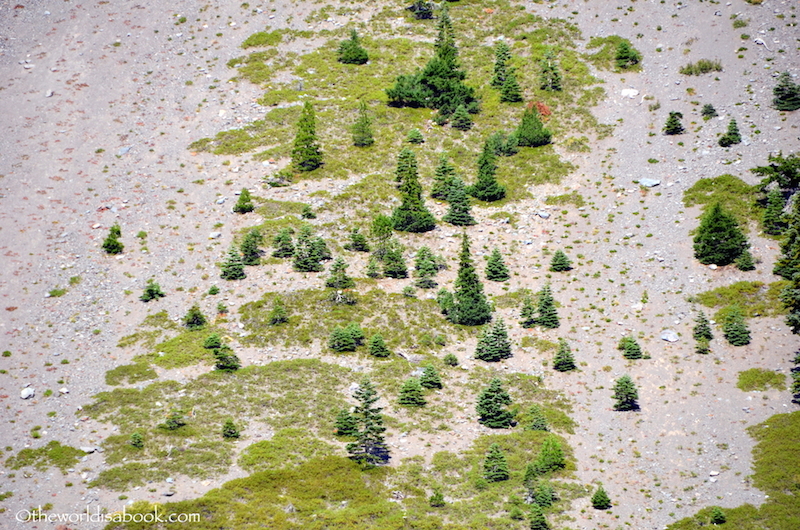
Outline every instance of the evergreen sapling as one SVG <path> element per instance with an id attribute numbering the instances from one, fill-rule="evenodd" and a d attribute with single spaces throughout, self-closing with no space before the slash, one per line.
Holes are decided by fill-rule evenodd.
<path id="1" fill-rule="evenodd" d="M 510 278 L 509 271 L 503 260 L 498 248 L 495 248 L 487 261 L 486 272 L 486 276 L 488 280 L 501 282 L 506 281 Z"/>

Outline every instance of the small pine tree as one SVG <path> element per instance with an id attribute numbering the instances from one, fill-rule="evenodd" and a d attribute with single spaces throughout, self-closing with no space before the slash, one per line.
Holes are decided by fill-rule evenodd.
<path id="1" fill-rule="evenodd" d="M 490 386 L 480 392 L 476 406 L 476 411 L 478 414 L 480 423 L 490 428 L 507 428 L 511 426 L 515 415 L 504 407 L 512 403 L 511 396 L 502 388 L 502 383 L 499 379 L 495 378 L 490 382 Z"/>
<path id="2" fill-rule="evenodd" d="M 353 145 L 357 147 L 368 147 L 374 144 L 374 136 L 371 128 L 372 120 L 368 113 L 367 107 L 364 102 L 360 102 L 359 105 L 358 115 L 352 129 L 352 133 Z"/>
<path id="3" fill-rule="evenodd" d="M 536 326 L 536 314 L 537 310 L 530 296 L 525 296 L 523 299 L 520 315 L 521 319 L 520 324 L 521 327 L 528 329 L 532 328 Z"/>
<path id="4" fill-rule="evenodd" d="M 228 418 L 223 425 L 221 433 L 224 439 L 238 439 L 240 436 L 240 430 L 236 426 L 231 418 Z"/>
<path id="5" fill-rule="evenodd" d="M 728 125 L 727 131 L 724 135 L 719 138 L 718 144 L 722 147 L 729 147 L 729 146 L 741 143 L 741 136 L 735 119 L 731 119 Z"/>
<path id="6" fill-rule="evenodd" d="M 711 524 L 717 525 L 724 524 L 727 520 L 726 516 L 723 510 L 719 506 L 714 506 L 711 511 L 710 520 Z"/>
<path id="7" fill-rule="evenodd" d="M 461 179 L 455 178 L 450 185 L 448 199 L 450 206 L 449 210 L 446 215 L 442 218 L 443 221 L 456 226 L 471 226 L 478 223 L 471 214 L 471 207 L 464 183 Z"/>
<path id="8" fill-rule="evenodd" d="M 244 266 L 241 255 L 236 247 L 232 245 L 229 250 L 226 260 L 222 265 L 222 268 L 220 277 L 225 280 L 237 280 L 244 279 L 246 275 L 244 270 Z"/>
<path id="9" fill-rule="evenodd" d="M 182 411 L 178 410 L 172 410 L 164 422 L 158 425 L 158 427 L 170 431 L 174 431 L 187 424 L 186 419 Z"/>
<path id="10" fill-rule="evenodd" d="M 411 377 L 402 385 L 398 399 L 398 404 L 409 407 L 424 407 L 427 403 L 424 397 L 423 390 L 418 378 Z"/>
<path id="11" fill-rule="evenodd" d="M 149 279 L 146 284 L 143 294 L 140 296 L 140 300 L 146 303 L 147 302 L 161 298 L 166 296 L 162 290 L 159 284 L 154 281 L 153 279 Z"/>
<path id="12" fill-rule="evenodd" d="M 549 329 L 553 329 L 559 327 L 560 323 L 555 304 L 552 294 L 550 285 L 546 284 L 538 294 L 538 309 L 535 321 L 536 325 Z"/>
<path id="13" fill-rule="evenodd" d="M 684 116 L 679 112 L 671 111 L 663 129 L 664 135 L 679 135 L 686 131 L 685 130 L 680 120 Z"/>
<path id="14" fill-rule="evenodd" d="M 203 347 L 206 349 L 217 349 L 221 347 L 223 343 L 221 338 L 218 333 L 213 333 L 207 337 L 204 341 Z"/>
<path id="15" fill-rule="evenodd" d="M 259 248 L 260 245 L 263 241 L 263 236 L 258 228 L 253 228 L 247 232 L 240 246 L 240 251 L 242 255 L 242 261 L 244 265 L 251 266 L 258 265 L 260 262 L 260 256 L 261 252 Z"/>
<path id="16" fill-rule="evenodd" d="M 778 77 L 778 81 L 773 90 L 774 95 L 773 104 L 778 111 L 792 111 L 800 109 L 800 84 L 794 83 L 790 72 L 784 72 Z"/>
<path id="17" fill-rule="evenodd" d="M 604 489 L 602 485 L 599 485 L 597 489 L 593 495 L 591 501 L 593 508 L 600 510 L 605 510 L 610 509 L 612 505 L 610 499 Z"/>
<path id="18" fill-rule="evenodd" d="M 705 339 L 708 341 L 713 340 L 713 334 L 710 325 L 710 323 L 703 311 L 700 311 L 695 321 L 696 324 L 693 328 L 693 338 L 698 341 Z"/>
<path id="19" fill-rule="evenodd" d="M 523 95 L 515 73 L 512 68 L 507 74 L 505 79 L 501 87 L 500 101 L 503 102 L 515 103 L 523 101 Z"/>
<path id="20" fill-rule="evenodd" d="M 623 69 L 629 69 L 640 63 L 641 55 L 631 46 L 629 42 L 623 40 L 618 44 L 615 56 L 616 67 Z"/>
<path id="21" fill-rule="evenodd" d="M 277 297 L 273 301 L 273 306 L 268 316 L 268 321 L 270 325 L 274 326 L 282 324 L 288 322 L 289 319 L 281 298 Z"/>
<path id="22" fill-rule="evenodd" d="M 531 504 L 529 518 L 530 524 L 529 526 L 530 530 L 550 530 L 550 527 L 547 521 L 543 511 L 541 507 L 536 503 Z"/>
<path id="23" fill-rule="evenodd" d="M 242 214 L 251 212 L 255 209 L 249 190 L 245 188 L 242 188 L 237 203 L 233 206 L 233 212 Z"/>
<path id="24" fill-rule="evenodd" d="M 337 415 L 334 423 L 335 435 L 340 436 L 356 436 L 358 432 L 358 425 L 355 419 L 348 409 L 341 409 Z"/>
<path id="25" fill-rule="evenodd" d="M 382 275 L 379 265 L 379 260 L 373 254 L 369 259 L 367 265 L 365 273 L 367 277 L 372 278 L 380 278 Z"/>
<path id="26" fill-rule="evenodd" d="M 510 49 L 506 43 L 500 40 L 496 45 L 495 50 L 495 60 L 493 76 L 490 83 L 493 87 L 498 88 L 502 87 L 505 81 L 507 72 L 507 64 L 511 57 Z"/>
<path id="27" fill-rule="evenodd" d="M 412 128 L 409 132 L 406 138 L 406 142 L 413 144 L 420 144 L 426 142 L 421 132 L 418 128 Z"/>
<path id="28" fill-rule="evenodd" d="M 470 253 L 469 240 L 465 232 L 462 236 L 462 243 L 459 261 L 459 268 L 455 284 L 455 290 L 447 307 L 443 307 L 449 320 L 456 324 L 473 326 L 484 324 L 490 320 L 492 309 L 483 292 L 483 286 L 475 270 L 474 264 Z"/>
<path id="29" fill-rule="evenodd" d="M 355 338 L 353 336 L 348 330 L 337 326 L 332 332 L 329 338 L 329 348 L 336 352 L 355 351 L 357 347 Z"/>
<path id="30" fill-rule="evenodd" d="M 727 265 L 735 261 L 749 245 L 745 236 L 740 229 L 736 220 L 732 215 L 724 211 L 719 203 L 715 203 L 712 207 L 701 219 L 700 225 L 694 238 L 694 250 L 695 256 L 702 264 L 715 264 L 721 266 Z"/>
<path id="31" fill-rule="evenodd" d="M 510 278 L 509 270 L 505 264 L 498 248 L 495 248 L 487 261 L 486 272 L 486 276 L 488 280 L 501 282 L 506 281 Z"/>
<path id="32" fill-rule="evenodd" d="M 577 369 L 570 347 L 566 340 L 559 338 L 559 347 L 554 357 L 553 364 L 554 369 L 561 372 L 571 371 Z"/>
<path id="33" fill-rule="evenodd" d="M 459 105 L 453 113 L 451 119 L 451 126 L 455 129 L 465 131 L 471 129 L 473 125 L 473 121 L 466 108 L 464 105 Z"/>
<path id="34" fill-rule="evenodd" d="M 421 386 L 426 389 L 442 389 L 443 387 L 439 373 L 433 365 L 429 364 L 425 366 L 422 374 L 419 379 Z"/>
<path id="35" fill-rule="evenodd" d="M 354 394 L 359 403 L 353 410 L 353 415 L 359 427 L 355 442 L 348 444 L 346 448 L 352 459 L 361 464 L 368 467 L 387 463 L 390 457 L 383 434 L 385 430 L 380 407 L 373 406 L 379 400 L 376 390 L 369 380 L 365 377 Z"/>
<path id="36" fill-rule="evenodd" d="M 539 475 L 560 470 L 566 466 L 566 462 L 561 444 L 554 435 L 549 435 L 544 440 L 540 451 L 536 459 L 533 463 L 535 469 Z"/>
<path id="37" fill-rule="evenodd" d="M 365 236 L 361 233 L 358 228 L 354 228 L 349 235 L 349 242 L 343 247 L 347 250 L 358 252 L 370 252 L 370 247 Z"/>
<path id="38" fill-rule="evenodd" d="M 454 354 L 450 353 L 449 353 L 444 356 L 443 361 L 445 365 L 453 367 L 460 365 L 458 359 Z"/>
<path id="39" fill-rule="evenodd" d="M 288 228 L 282 228 L 273 240 L 273 245 L 275 249 L 272 254 L 273 257 L 284 258 L 292 257 L 294 255 L 295 249 L 292 239 L 293 229 L 286 227 Z"/>
<path id="40" fill-rule="evenodd" d="M 533 105 L 529 105 L 523 114 L 521 122 L 516 132 L 517 141 L 519 146 L 524 147 L 534 147 L 546 145 L 551 142 L 552 134 L 549 130 L 545 128 L 542 122 L 538 111 Z"/>
<path id="41" fill-rule="evenodd" d="M 405 278 L 408 276 L 408 272 L 405 260 L 402 253 L 402 249 L 398 245 L 394 245 L 387 250 L 383 262 L 383 273 L 386 277 L 398 279 L 401 278 Z"/>
<path id="42" fill-rule="evenodd" d="M 743 346 L 749 344 L 751 340 L 750 332 L 747 326 L 741 309 L 737 306 L 732 306 L 727 312 L 723 321 L 723 333 L 726 340 L 733 346 Z"/>
<path id="43" fill-rule="evenodd" d="M 317 217 L 316 213 L 313 210 L 310 205 L 306 204 L 304 204 L 304 205 L 301 212 L 301 218 L 304 219 L 316 219 Z"/>
<path id="44" fill-rule="evenodd" d="M 548 422 L 539 405 L 535 404 L 531 406 L 529 411 L 530 421 L 525 427 L 525 430 L 542 431 L 549 431 Z"/>
<path id="45" fill-rule="evenodd" d="M 427 246 L 423 246 L 417 253 L 415 261 L 415 275 L 417 278 L 415 285 L 422 289 L 430 289 L 434 288 L 439 284 L 432 278 L 437 274 L 438 270 L 434 255 Z"/>
<path id="46" fill-rule="evenodd" d="M 774 188 L 767 193 L 767 204 L 762 219 L 764 227 L 764 231 L 768 234 L 773 235 L 779 235 L 783 233 L 786 227 L 783 211 L 785 206 L 783 195 L 779 188 Z"/>
<path id="47" fill-rule="evenodd" d="M 435 219 L 425 206 L 422 196 L 422 188 L 419 182 L 417 169 L 416 158 L 413 152 L 404 147 L 399 157 L 396 178 L 400 182 L 401 204 L 392 212 L 392 225 L 395 230 L 417 233 L 429 231 L 435 228 Z"/>
<path id="48" fill-rule="evenodd" d="M 325 283 L 326 287 L 339 290 L 355 288 L 355 281 L 346 274 L 346 270 L 348 265 L 340 256 L 332 263 L 330 270 L 331 275 L 327 279 Z"/>
<path id="49" fill-rule="evenodd" d="M 368 62 L 368 53 L 361 45 L 356 30 L 351 30 L 350 39 L 341 42 L 338 51 L 338 61 L 345 64 L 352 64 L 361 65 Z"/>
<path id="50" fill-rule="evenodd" d="M 382 336 L 380 333 L 376 333 L 370 337 L 368 344 L 368 350 L 369 354 L 375 357 L 380 358 L 385 358 L 390 356 L 391 352 L 386 345 Z"/>
<path id="51" fill-rule="evenodd" d="M 545 53 L 544 57 L 540 62 L 541 71 L 539 81 L 540 79 L 540 89 L 548 91 L 562 91 L 562 79 L 558 64 L 554 52 L 549 49 Z"/>
<path id="52" fill-rule="evenodd" d="M 137 449 L 144 449 L 144 439 L 142 434 L 137 431 L 137 432 L 132 433 L 129 440 L 129 444 L 133 447 Z"/>
<path id="53" fill-rule="evenodd" d="M 304 226 L 299 234 L 293 255 L 294 256 L 293 267 L 295 271 L 302 272 L 318 272 L 322 270 L 321 259 L 322 250 L 318 241 L 312 238 L 311 226 Z"/>
<path id="54" fill-rule="evenodd" d="M 488 138 L 487 143 L 491 146 L 492 150 L 496 156 L 512 156 L 518 153 L 518 139 L 514 133 L 507 136 L 505 132 L 499 131 L 494 133 Z"/>
<path id="55" fill-rule="evenodd" d="M 550 271 L 557 272 L 563 272 L 568 271 L 572 269 L 572 263 L 566 255 L 562 250 L 558 249 L 554 254 L 550 266 Z"/>
<path id="56" fill-rule="evenodd" d="M 230 347 L 224 344 L 223 344 L 218 348 L 213 350 L 214 356 L 216 360 L 215 367 L 217 370 L 227 372 L 232 372 L 241 368 L 241 362 Z"/>
<path id="57" fill-rule="evenodd" d="M 109 233 L 103 242 L 102 245 L 103 250 L 108 254 L 114 255 L 122 253 L 124 249 L 124 244 L 118 240 L 121 235 L 121 230 L 119 225 L 115 224 L 109 229 Z"/>
<path id="58" fill-rule="evenodd" d="M 429 505 L 432 507 L 442 507 L 446 505 L 444 497 L 442 492 L 440 488 L 435 488 L 432 495 L 429 499 Z"/>
<path id="59" fill-rule="evenodd" d="M 483 150 L 478 160 L 478 173 L 476 183 L 467 190 L 470 195 L 480 200 L 490 202 L 496 201 L 504 198 L 506 194 L 506 188 L 499 184 L 496 179 L 497 161 L 497 156 L 494 151 L 494 145 L 490 138 L 484 143 Z"/>
<path id="60" fill-rule="evenodd" d="M 298 171 L 312 171 L 322 166 L 323 162 L 323 154 L 317 140 L 316 129 L 316 122 L 314 110 L 312 105 L 308 100 L 304 104 L 301 116 L 298 122 L 298 128 L 291 155 L 292 159 L 292 166 Z"/>
<path id="61" fill-rule="evenodd" d="M 695 353 L 703 355 L 707 355 L 711 352 L 710 347 L 710 340 L 703 338 L 696 340 L 695 349 Z"/>
<path id="62" fill-rule="evenodd" d="M 352 322 L 347 324 L 344 329 L 353 339 L 355 341 L 356 347 L 363 345 L 365 337 L 364 333 L 360 326 L 356 322 Z"/>
<path id="63" fill-rule="evenodd" d="M 633 336 L 626 336 L 621 339 L 617 349 L 623 352 L 623 357 L 630 360 L 642 359 L 643 355 L 641 347 Z"/>
<path id="64" fill-rule="evenodd" d="M 613 398 L 615 399 L 614 410 L 619 411 L 627 411 L 638 410 L 638 391 L 634 383 L 629 375 L 625 374 L 616 381 L 612 391 L 614 391 Z"/>
<path id="65" fill-rule="evenodd" d="M 204 328 L 208 321 L 201 311 L 198 304 L 192 305 L 183 319 L 184 325 L 190 330 L 198 330 Z"/>
<path id="66" fill-rule="evenodd" d="M 477 344 L 474 358 L 489 362 L 497 362 L 512 357 L 511 347 L 505 325 L 502 319 L 497 319 L 493 324 L 485 329 Z"/>
<path id="67" fill-rule="evenodd" d="M 498 482 L 508 480 L 510 477 L 507 461 L 504 453 L 497 443 L 493 443 L 490 447 L 488 452 L 484 461 L 484 478 L 489 482 Z"/>
<path id="68" fill-rule="evenodd" d="M 750 271 L 755 269 L 755 261 L 752 255 L 748 249 L 742 251 L 740 256 L 736 259 L 735 263 L 737 268 L 742 271 Z"/>
<path id="69" fill-rule="evenodd" d="M 435 174 L 430 197 L 443 200 L 448 200 L 450 189 L 455 178 L 455 169 L 449 162 L 446 156 L 442 155 L 440 158 L 435 170 Z"/>
<path id="70" fill-rule="evenodd" d="M 418 20 L 428 20 L 433 18 L 433 4 L 426 0 L 415 0 L 410 6 L 405 9 L 413 13 L 414 17 Z"/>
<path id="71" fill-rule="evenodd" d="M 709 104 L 705 104 L 702 108 L 701 112 L 701 116 L 706 120 L 708 120 L 719 115 L 713 106 L 713 105 Z"/>
<path id="72" fill-rule="evenodd" d="M 553 505 L 558 499 L 554 488 L 548 482 L 538 479 L 529 485 L 529 498 L 536 504 L 537 504 L 544 509 Z"/>

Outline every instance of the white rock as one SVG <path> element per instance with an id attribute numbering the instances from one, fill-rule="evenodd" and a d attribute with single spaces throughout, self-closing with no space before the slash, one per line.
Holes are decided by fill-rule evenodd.
<path id="1" fill-rule="evenodd" d="M 221 232 L 213 232 L 209 234 L 209 239 L 217 239 L 221 238 L 222 234 Z"/>
<path id="2" fill-rule="evenodd" d="M 629 88 L 625 89 L 624 88 L 621 92 L 622 97 L 634 98 L 635 96 L 639 95 L 639 91 L 635 89 Z"/>
<path id="3" fill-rule="evenodd" d="M 20 393 L 21 400 L 22 399 L 29 399 L 35 396 L 35 391 L 33 388 L 27 387 L 29 388 L 24 388 Z"/>
<path id="4" fill-rule="evenodd" d="M 668 342 L 677 342 L 679 339 L 678 334 L 673 330 L 668 329 L 661 332 L 661 339 Z"/>

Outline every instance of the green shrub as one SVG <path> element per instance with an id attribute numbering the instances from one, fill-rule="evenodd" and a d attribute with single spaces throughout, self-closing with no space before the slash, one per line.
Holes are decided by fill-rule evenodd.
<path id="1" fill-rule="evenodd" d="M 752 368 L 739 373 L 738 375 L 737 388 L 746 392 L 755 391 L 765 391 L 771 388 L 779 390 L 785 390 L 786 386 L 785 382 L 786 378 L 785 374 L 769 370 L 757 368 Z"/>
<path id="2" fill-rule="evenodd" d="M 700 75 L 712 72 L 719 72 L 724 71 L 720 61 L 716 60 L 701 59 L 694 63 L 690 63 L 680 68 L 679 73 L 686 75 Z"/>

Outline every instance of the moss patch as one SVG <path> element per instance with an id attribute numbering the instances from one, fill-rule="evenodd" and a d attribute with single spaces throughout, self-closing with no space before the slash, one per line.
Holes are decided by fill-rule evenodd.
<path id="1" fill-rule="evenodd" d="M 54 439 L 44 446 L 35 449 L 27 448 L 23 449 L 15 456 L 10 457 L 5 463 L 8 468 L 15 469 L 31 466 L 39 471 L 43 471 L 50 467 L 56 467 L 66 474 L 68 469 L 73 467 L 78 464 L 80 457 L 85 455 L 84 451 L 62 444 Z"/>
<path id="2" fill-rule="evenodd" d="M 737 387 L 741 390 L 748 392 L 753 391 L 764 391 L 770 388 L 774 388 L 778 390 L 785 390 L 786 387 L 785 382 L 786 376 L 784 374 L 758 368 L 752 368 L 739 373 L 738 376 Z"/>
<path id="3" fill-rule="evenodd" d="M 787 313 L 780 299 L 780 292 L 788 285 L 789 281 L 779 281 L 768 284 L 756 281 L 741 281 L 728 286 L 718 288 L 704 292 L 690 298 L 689 302 L 695 302 L 710 308 L 726 308 L 737 304 L 743 312 L 745 317 L 770 316 L 778 316 Z M 720 322 L 723 315 L 719 313 L 714 318 Z"/>

